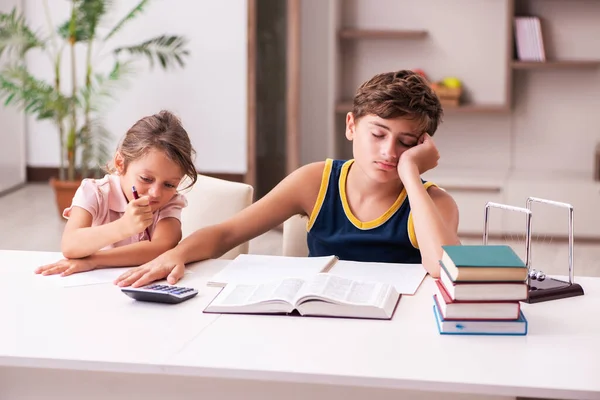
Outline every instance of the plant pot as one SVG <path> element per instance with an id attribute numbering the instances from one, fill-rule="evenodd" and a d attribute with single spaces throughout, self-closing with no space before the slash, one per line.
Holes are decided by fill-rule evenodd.
<path id="1" fill-rule="evenodd" d="M 55 198 L 58 212 L 60 217 L 62 218 L 62 214 L 65 208 L 67 208 L 70 206 L 75 193 L 81 183 L 81 180 L 71 181 L 65 181 L 54 178 L 50 178 L 50 184 L 53 188 L 55 193 Z"/>

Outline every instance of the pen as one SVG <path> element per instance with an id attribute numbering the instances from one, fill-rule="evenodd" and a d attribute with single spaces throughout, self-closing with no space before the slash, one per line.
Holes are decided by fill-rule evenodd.
<path id="1" fill-rule="evenodd" d="M 139 199 L 139 195 L 135 187 L 136 186 L 132 186 L 132 189 L 133 195 L 135 199 Z M 151 241 L 151 239 L 148 227 L 145 230 L 145 232 L 148 238 L 148 241 Z"/>

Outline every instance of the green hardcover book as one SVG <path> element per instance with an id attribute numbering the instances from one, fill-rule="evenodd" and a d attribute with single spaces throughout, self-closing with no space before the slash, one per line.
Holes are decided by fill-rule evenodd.
<path id="1" fill-rule="evenodd" d="M 509 245 L 454 245 L 452 246 L 442 246 L 443 250 L 442 261 L 453 281 L 524 281 L 527 277 L 528 270 L 525 264 Z"/>

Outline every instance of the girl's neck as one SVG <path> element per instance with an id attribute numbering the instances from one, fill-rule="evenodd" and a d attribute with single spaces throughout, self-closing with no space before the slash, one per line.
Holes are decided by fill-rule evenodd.
<path id="1" fill-rule="evenodd" d="M 387 198 L 394 198 L 398 197 L 403 189 L 403 185 L 400 179 L 384 183 L 374 181 L 354 162 L 349 169 L 346 182 L 346 189 L 350 186 L 352 187 L 352 191 L 361 198 L 376 198 L 380 199 Z"/>

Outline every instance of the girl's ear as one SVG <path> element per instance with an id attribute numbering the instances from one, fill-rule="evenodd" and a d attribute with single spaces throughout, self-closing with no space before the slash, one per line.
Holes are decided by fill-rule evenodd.
<path id="1" fill-rule="evenodd" d="M 346 116 L 346 128 L 345 135 L 348 140 L 352 141 L 355 133 L 355 122 L 354 117 L 352 112 L 348 112 Z"/>
<path id="2" fill-rule="evenodd" d="M 120 152 L 116 152 L 113 161 L 116 171 L 118 175 L 124 175 L 125 171 L 125 161 L 123 157 Z"/>

